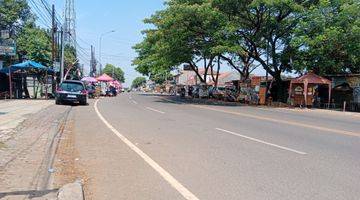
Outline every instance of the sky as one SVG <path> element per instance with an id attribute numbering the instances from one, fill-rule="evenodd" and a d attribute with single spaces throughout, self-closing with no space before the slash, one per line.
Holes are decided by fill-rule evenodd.
<path id="1" fill-rule="evenodd" d="M 134 66 L 131 65 L 132 61 L 136 56 L 135 52 L 132 48 L 135 44 L 141 42 L 143 37 L 141 31 L 147 28 L 142 20 L 150 16 L 158 10 L 164 8 L 164 0 L 90 0 L 75 0 L 76 20 L 76 25 L 77 41 L 82 48 L 86 51 L 85 53 L 79 52 L 81 64 L 84 64 L 85 71 L 89 71 L 90 53 L 90 44 L 96 47 L 96 58 L 99 59 L 99 39 L 101 34 L 113 30 L 116 32 L 104 35 L 102 42 L 101 58 L 103 65 L 110 63 L 122 68 L 125 73 L 126 81 L 124 85 L 129 86 L 134 78 L 141 75 L 134 70 Z M 50 4 L 55 3 L 57 12 L 62 15 L 65 4 L 65 0 L 47 0 Z"/>
<path id="2" fill-rule="evenodd" d="M 90 0 L 74 0 L 76 15 L 76 27 L 77 41 L 82 50 L 77 52 L 80 59 L 80 64 L 84 64 L 84 69 L 87 74 L 90 70 L 90 45 L 94 45 L 95 49 L 96 59 L 99 60 L 99 42 L 101 34 L 114 30 L 115 32 L 104 35 L 102 41 L 101 59 L 103 66 L 109 63 L 121 68 L 125 73 L 125 86 L 130 86 L 134 78 L 142 75 L 135 71 L 131 61 L 137 56 L 132 47 L 143 40 L 143 36 L 140 32 L 149 27 L 143 23 L 144 19 L 149 17 L 157 11 L 163 9 L 165 0 Z M 64 18 L 62 15 L 65 8 L 65 0 L 46 0 L 50 4 L 55 4 L 57 13 Z M 259 75 L 263 75 L 266 73 L 260 67 L 253 72 Z M 222 71 L 228 71 L 233 70 L 228 66 L 222 66 Z M 31 0 L 28 2 L 37 2 L 40 4 L 41 0 Z"/>

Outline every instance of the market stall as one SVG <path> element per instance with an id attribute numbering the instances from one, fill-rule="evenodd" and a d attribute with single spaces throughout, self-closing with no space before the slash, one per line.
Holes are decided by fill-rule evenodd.
<path id="1" fill-rule="evenodd" d="M 331 101 L 331 92 L 332 88 L 331 85 L 332 85 L 331 81 L 327 79 L 317 75 L 312 72 L 308 72 L 308 73 L 298 78 L 291 80 L 289 90 L 289 97 L 292 101 L 295 106 L 313 106 L 314 102 L 318 102 L 319 100 L 319 93 L 320 87 L 326 86 L 328 91 L 327 105 L 329 105 Z"/>
<path id="2" fill-rule="evenodd" d="M 30 98 L 29 92 L 27 89 L 27 77 L 33 77 L 33 87 L 34 93 L 33 95 L 35 99 L 37 96 L 37 89 L 40 87 L 35 87 L 35 82 L 41 82 L 45 86 L 46 94 L 48 94 L 47 88 L 48 90 L 47 84 L 52 83 L 48 81 L 48 76 L 53 76 L 55 71 L 39 63 L 32 61 L 27 61 L 12 65 L 9 67 L 0 69 L 0 73 L 6 74 L 9 78 L 8 79 L 9 85 L 8 83 L 10 97 L 13 97 L 15 94 L 15 98 L 23 98 L 23 92 L 25 92 L 25 98 Z"/>

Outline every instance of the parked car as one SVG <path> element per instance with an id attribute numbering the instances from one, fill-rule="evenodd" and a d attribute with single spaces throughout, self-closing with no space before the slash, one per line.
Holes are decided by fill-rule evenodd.
<path id="1" fill-rule="evenodd" d="M 71 103 L 78 103 L 82 105 L 87 105 L 87 91 L 85 86 L 83 82 L 79 81 L 71 80 L 66 80 L 60 84 L 56 92 L 56 96 L 55 98 L 56 104 Z"/>

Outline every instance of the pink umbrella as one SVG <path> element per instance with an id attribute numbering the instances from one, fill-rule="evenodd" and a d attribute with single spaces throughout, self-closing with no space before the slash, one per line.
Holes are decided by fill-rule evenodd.
<path id="1" fill-rule="evenodd" d="M 96 81 L 105 82 L 110 82 L 114 80 L 113 78 L 108 75 L 104 73 L 104 74 L 96 78 L 98 80 Z"/>
<path id="2" fill-rule="evenodd" d="M 116 80 L 109 83 L 118 89 L 122 88 L 122 86 L 120 82 Z"/>
<path id="3" fill-rule="evenodd" d="M 93 77 L 85 77 L 81 79 L 81 81 L 90 83 L 94 83 L 97 82 L 97 79 Z"/>

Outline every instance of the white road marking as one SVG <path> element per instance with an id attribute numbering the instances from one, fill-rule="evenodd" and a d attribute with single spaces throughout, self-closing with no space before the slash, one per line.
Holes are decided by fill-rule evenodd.
<path id="1" fill-rule="evenodd" d="M 136 101 L 132 100 L 132 104 L 133 103 L 137 105 L 138 103 Z"/>
<path id="2" fill-rule="evenodd" d="M 299 154 L 303 155 L 307 155 L 307 153 L 300 151 L 296 150 L 286 147 L 278 145 L 272 143 L 266 142 L 265 141 L 250 137 L 243 135 L 230 131 L 219 128 L 216 128 L 216 130 L 230 134 L 247 139 L 253 141 L 264 144 L 275 147 L 280 149 L 290 151 Z"/>
<path id="3" fill-rule="evenodd" d="M 187 200 L 199 200 L 195 195 L 186 188 L 168 172 L 152 159 L 134 144 L 114 128 L 102 115 L 98 109 L 97 105 L 99 100 L 95 100 L 94 108 L 98 116 L 105 125 L 117 136 L 132 150 L 136 153 L 149 165 L 165 180 L 176 190 Z"/>
<path id="4" fill-rule="evenodd" d="M 150 107 L 146 107 L 146 109 L 156 112 L 161 114 L 165 114 L 166 113 L 155 109 L 154 109 Z"/>

